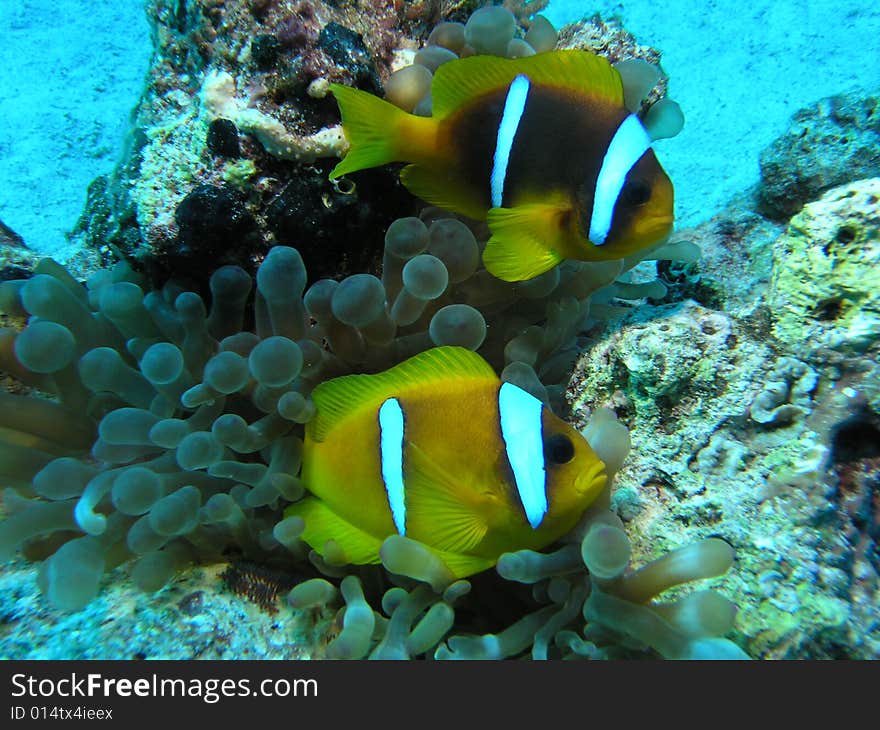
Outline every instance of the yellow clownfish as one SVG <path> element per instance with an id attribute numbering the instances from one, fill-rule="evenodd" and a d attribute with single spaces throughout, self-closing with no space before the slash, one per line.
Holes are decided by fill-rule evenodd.
<path id="1" fill-rule="evenodd" d="M 543 548 L 571 530 L 606 484 L 605 466 L 580 433 L 550 412 L 539 400 L 511 383 L 503 383 L 480 355 L 459 347 L 440 347 L 425 351 L 380 374 L 343 376 L 321 384 L 312 392 L 317 415 L 307 424 L 301 478 L 312 495 L 288 507 L 285 517 L 300 516 L 305 520 L 304 540 L 322 555 L 326 541 L 334 540 L 351 564 L 378 563 L 381 543 L 397 533 L 421 542 L 442 559 L 457 579 L 492 567 L 505 551 Z"/>
<path id="2" fill-rule="evenodd" d="M 639 118 L 625 108 L 621 75 L 604 58 L 584 51 L 559 50 L 517 59 L 477 56 L 447 62 L 437 69 L 431 85 L 433 117 L 415 116 L 365 92 L 339 85 L 330 85 L 341 110 L 343 129 L 352 149 L 331 173 L 331 178 L 395 161 L 412 163 L 401 172 L 402 183 L 414 194 L 432 204 L 480 220 L 487 220 L 492 234 L 483 255 L 486 268 L 498 278 L 513 282 L 535 277 L 566 259 L 593 261 L 625 258 L 662 240 L 672 231 L 674 187 L 651 150 L 652 139 Z"/>

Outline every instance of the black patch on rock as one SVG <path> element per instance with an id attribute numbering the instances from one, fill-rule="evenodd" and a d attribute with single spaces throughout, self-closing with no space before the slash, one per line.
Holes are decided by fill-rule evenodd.
<path id="1" fill-rule="evenodd" d="M 219 118 L 212 121 L 209 126 L 206 141 L 208 147 L 212 154 L 224 157 L 233 158 L 238 158 L 240 155 L 240 147 L 239 143 L 238 130 L 234 122 L 228 119 Z"/>
<path id="2" fill-rule="evenodd" d="M 207 184 L 196 186 L 181 202 L 175 212 L 175 220 L 179 228 L 177 251 L 166 253 L 166 258 L 182 258 L 206 272 L 205 276 L 222 264 L 238 258 L 242 249 L 253 246 L 257 239 L 257 230 L 255 221 L 245 206 L 243 198 L 236 190 L 227 186 L 219 187 Z"/>
<path id="3" fill-rule="evenodd" d="M 358 272 L 378 273 L 382 257 L 385 230 L 394 219 L 407 214 L 414 201 L 398 182 L 396 171 L 392 173 L 386 168 L 362 171 L 345 178 L 355 184 L 354 192 L 344 193 L 334 188 L 327 178 L 332 162 L 320 161 L 309 166 L 298 169 L 266 211 L 267 224 L 279 244 L 296 247 L 302 256 L 311 282 L 326 277 L 339 278 Z"/>
<path id="4" fill-rule="evenodd" d="M 5 281 L 27 279 L 31 278 L 33 275 L 33 271 L 16 265 L 7 265 L 0 268 L 0 281 Z"/>
<path id="5" fill-rule="evenodd" d="M 252 41 L 251 46 L 251 55 L 255 63 L 260 70 L 266 71 L 272 69 L 276 64 L 282 49 L 282 45 L 276 36 L 269 34 L 257 35 Z"/>
<path id="6" fill-rule="evenodd" d="M 187 4 L 186 0 L 178 0 L 174 12 L 174 26 L 179 33 L 182 34 L 186 32 L 188 22 L 187 13 Z"/>
<path id="7" fill-rule="evenodd" d="M 383 88 L 369 51 L 364 43 L 362 35 L 335 22 L 330 22 L 320 32 L 317 45 L 338 65 L 342 67 L 350 73 L 357 87 L 378 95 L 383 95 Z"/>
<path id="8" fill-rule="evenodd" d="M 880 458 L 880 418 L 869 407 L 865 407 L 858 412 L 838 423 L 831 431 L 831 440 L 832 448 L 831 455 L 832 463 L 836 464 L 853 462 L 865 459 L 873 459 Z"/>
<path id="9" fill-rule="evenodd" d="M 75 239 L 81 237 L 85 246 L 97 251 L 105 265 L 109 265 L 119 258 L 128 258 L 133 264 L 143 245 L 143 240 L 136 216 L 136 207 L 130 196 L 128 181 L 136 178 L 140 160 L 139 151 L 134 151 L 128 161 L 109 176 L 105 175 L 98 176 L 89 184 L 84 209 L 71 234 Z"/>

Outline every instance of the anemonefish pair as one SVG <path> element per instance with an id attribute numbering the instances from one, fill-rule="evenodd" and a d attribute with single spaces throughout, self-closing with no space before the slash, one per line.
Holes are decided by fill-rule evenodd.
<path id="1" fill-rule="evenodd" d="M 673 224 L 673 186 L 651 150 L 652 140 L 639 118 L 625 107 L 621 75 L 604 58 L 581 50 L 559 50 L 517 59 L 477 56 L 450 61 L 438 67 L 432 82 L 433 117 L 415 116 L 365 92 L 339 85 L 330 86 L 341 111 L 344 132 L 351 145 L 349 153 L 333 170 L 330 178 L 395 161 L 412 163 L 402 170 L 401 181 L 412 192 L 429 203 L 487 222 L 492 234 L 483 255 L 486 268 L 501 280 L 516 281 L 536 277 L 565 259 L 606 260 L 627 257 L 666 238 Z"/>
<path id="2" fill-rule="evenodd" d="M 605 466 L 581 434 L 549 411 L 540 401 L 512 383 L 502 383 L 489 364 L 478 355 L 460 347 L 440 347 L 425 351 L 380 374 L 343 376 L 321 384 L 312 393 L 317 415 L 306 426 L 301 479 L 312 494 L 287 508 L 285 516 L 301 516 L 306 524 L 302 538 L 322 555 L 327 541 L 333 539 L 351 564 L 377 563 L 383 539 L 398 534 L 420 541 L 442 559 L 456 578 L 491 568 L 505 551 L 543 548 L 571 530 L 606 484 Z"/>

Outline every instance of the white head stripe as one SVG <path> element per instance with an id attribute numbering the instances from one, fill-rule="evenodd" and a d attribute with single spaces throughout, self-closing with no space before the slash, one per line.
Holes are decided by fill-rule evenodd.
<path id="1" fill-rule="evenodd" d="M 403 468 L 404 416 L 398 400 L 392 397 L 383 403 L 379 411 L 381 471 L 394 523 L 400 535 L 405 535 L 406 512 Z"/>
<path id="2" fill-rule="evenodd" d="M 503 198 L 503 192 L 511 150 L 524 110 L 530 86 L 530 81 L 525 75 L 519 75 L 514 79 L 509 88 L 502 116 L 499 124 L 490 182 L 492 203 L 493 207 L 501 207 Z"/>
<path id="3" fill-rule="evenodd" d="M 543 406 L 540 400 L 511 383 L 504 382 L 499 391 L 499 410 L 502 434 L 508 459 L 513 471 L 518 492 L 529 523 L 533 529 L 538 527 L 547 511 L 546 479 L 541 418 Z"/>
<path id="4" fill-rule="evenodd" d="M 612 225 L 613 212 L 627 175 L 632 168 L 651 146 L 651 139 L 641 122 L 635 115 L 630 114 L 622 122 L 615 133 L 607 149 L 597 180 L 590 227 L 589 238 L 594 245 L 602 245 L 605 241 Z"/>

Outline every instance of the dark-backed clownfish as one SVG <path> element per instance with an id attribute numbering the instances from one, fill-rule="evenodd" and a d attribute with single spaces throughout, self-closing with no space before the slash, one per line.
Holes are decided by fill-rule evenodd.
<path id="1" fill-rule="evenodd" d="M 421 542 L 445 562 L 454 577 L 463 577 L 492 567 L 504 552 L 527 548 L 538 550 L 570 531 L 606 484 L 605 465 L 580 433 L 557 417 L 537 399 L 512 383 L 502 383 L 488 363 L 475 353 L 457 346 L 429 349 L 380 374 L 342 376 L 320 384 L 312 393 L 317 415 L 306 426 L 301 480 L 312 494 L 286 508 L 285 517 L 301 516 L 306 524 L 302 539 L 323 555 L 327 540 L 334 540 L 350 564 L 378 563 L 383 539 L 400 534 Z"/>
<path id="2" fill-rule="evenodd" d="M 652 140 L 639 118 L 625 107 L 621 75 L 604 58 L 584 51 L 559 50 L 517 59 L 477 56 L 447 62 L 437 69 L 432 82 L 433 117 L 415 116 L 365 92 L 339 85 L 330 86 L 341 111 L 344 132 L 352 147 L 332 172 L 331 178 L 394 161 L 411 162 L 401 173 L 401 181 L 411 192 L 428 202 L 479 220 L 487 219 L 492 235 L 482 256 L 487 269 L 501 280 L 516 281 L 536 277 L 565 259 L 606 260 L 628 257 L 663 240 L 672 231 L 674 187 L 651 149 Z"/>

